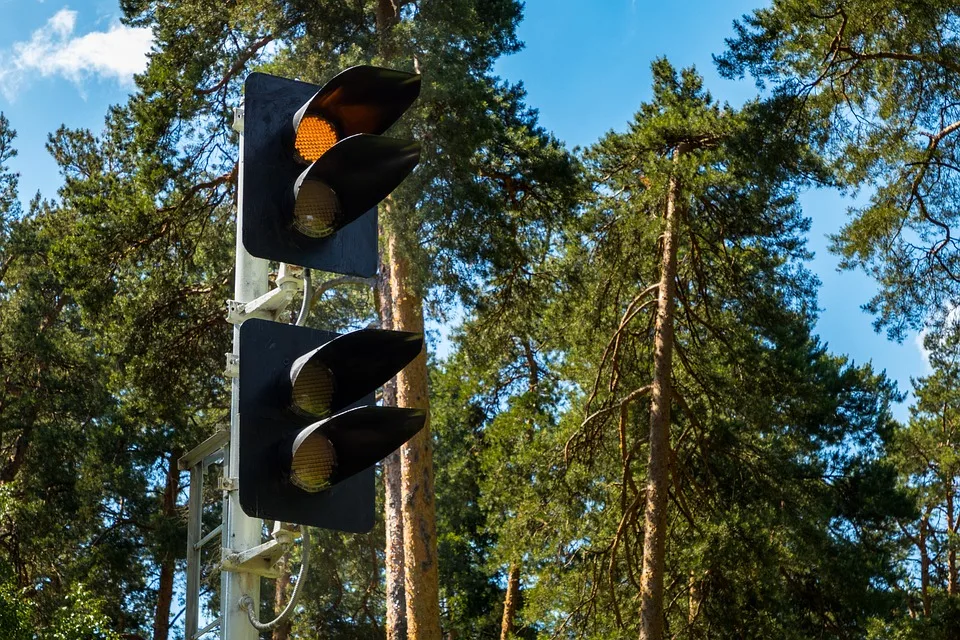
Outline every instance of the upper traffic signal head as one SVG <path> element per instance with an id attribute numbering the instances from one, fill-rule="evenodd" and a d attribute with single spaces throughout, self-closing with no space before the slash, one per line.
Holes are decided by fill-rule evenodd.
<path id="1" fill-rule="evenodd" d="M 244 183 L 242 187 L 242 238 L 246 250 L 255 256 L 324 270 L 370 277 L 376 273 L 376 213 L 365 216 L 411 172 L 419 160 L 419 144 L 380 136 L 412 105 L 420 90 L 420 75 L 368 66 L 360 66 L 345 70 L 322 87 L 259 73 L 249 74 L 245 86 L 244 145 Z"/>
<path id="2" fill-rule="evenodd" d="M 240 458 L 239 487 L 241 508 L 251 516 L 356 532 L 368 531 L 373 525 L 374 491 L 372 466 L 416 434 L 425 425 L 425 414 L 420 410 L 373 406 L 354 407 L 358 402 L 373 404 L 373 392 L 418 355 L 423 347 L 422 336 L 413 333 L 367 329 L 340 336 L 303 327 L 252 319 L 240 326 Z"/>

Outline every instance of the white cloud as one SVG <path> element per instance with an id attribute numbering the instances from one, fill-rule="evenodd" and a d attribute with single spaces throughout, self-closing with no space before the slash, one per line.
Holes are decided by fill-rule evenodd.
<path id="1" fill-rule="evenodd" d="M 929 334 L 928 330 L 924 329 L 915 336 L 914 340 L 924 363 L 924 375 L 929 375 L 933 373 L 933 368 L 930 361 L 930 353 L 924 344 L 926 338 Z M 960 331 L 960 306 L 955 306 L 946 313 L 944 320 L 944 324 L 951 325 Z"/>
<path id="2" fill-rule="evenodd" d="M 81 36 L 74 35 L 77 12 L 64 8 L 51 17 L 43 27 L 33 32 L 29 40 L 15 43 L 8 49 L 0 52 L 0 91 L 9 99 L 13 99 L 20 88 L 33 77 L 60 77 L 68 79 L 82 89 L 83 83 L 91 78 L 103 78 L 129 85 L 133 75 L 144 70 L 147 63 L 147 55 L 152 43 L 151 29 L 127 27 L 119 23 L 112 24 L 107 31 L 91 32 Z"/>
<path id="3" fill-rule="evenodd" d="M 923 330 L 915 336 L 914 340 L 917 348 L 920 353 L 924 366 L 924 370 L 923 375 L 930 375 L 933 371 L 929 356 L 929 352 L 926 348 L 924 342 L 928 334 L 928 330 Z"/>

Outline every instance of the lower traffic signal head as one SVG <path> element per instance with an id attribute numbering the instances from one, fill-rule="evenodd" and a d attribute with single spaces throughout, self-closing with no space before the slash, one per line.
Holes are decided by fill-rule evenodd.
<path id="1" fill-rule="evenodd" d="M 417 334 L 369 329 L 338 336 L 329 332 L 253 319 L 245 322 L 240 328 L 240 506 L 250 516 L 355 532 L 368 531 L 373 525 L 374 499 L 373 466 L 417 433 L 425 424 L 425 413 L 414 409 L 357 405 L 374 403 L 373 393 L 422 351 L 422 337 Z"/>

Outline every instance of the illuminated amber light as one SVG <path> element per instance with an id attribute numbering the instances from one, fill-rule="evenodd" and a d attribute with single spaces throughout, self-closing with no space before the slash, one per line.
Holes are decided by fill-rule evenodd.
<path id="1" fill-rule="evenodd" d="M 330 122 L 316 115 L 305 114 L 296 130 L 295 148 L 299 158 L 302 162 L 311 163 L 317 160 L 331 147 L 338 141 L 336 130 Z"/>
<path id="2" fill-rule="evenodd" d="M 320 238 L 328 236 L 336 230 L 336 222 L 340 214 L 340 206 L 338 198 L 331 188 L 321 182 L 313 180 L 304 180 L 297 194 L 294 211 L 294 228 L 301 233 L 312 238 Z"/>
<path id="3" fill-rule="evenodd" d="M 304 439 L 293 453 L 291 464 L 290 480 L 296 486 L 308 492 L 315 492 L 320 491 L 330 486 L 329 481 L 336 469 L 336 454 L 332 443 L 325 437 L 319 433 L 315 432 Z"/>
<path id="4" fill-rule="evenodd" d="M 333 373 L 317 360 L 308 360 L 295 374 L 292 386 L 292 408 L 298 413 L 323 418 L 330 412 L 334 389 Z"/>

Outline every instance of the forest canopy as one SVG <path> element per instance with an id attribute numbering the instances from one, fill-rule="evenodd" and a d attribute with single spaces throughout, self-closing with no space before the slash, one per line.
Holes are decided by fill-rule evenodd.
<path id="1" fill-rule="evenodd" d="M 661 57 L 649 61 L 650 95 L 588 146 L 571 148 L 545 127 L 523 85 L 497 76 L 496 62 L 519 50 L 523 3 L 516 0 L 237 0 L 228 2 L 121 0 L 124 25 L 151 30 L 154 47 L 127 100 L 108 109 L 100 131 L 59 127 L 46 144 L 63 182 L 55 196 L 26 199 L 19 187 L 17 123 L 0 114 L 0 638 L 171 640 L 185 635 L 189 473 L 179 459 L 231 423 L 231 382 L 223 358 L 233 350 L 223 302 L 233 299 L 240 156 L 233 111 L 244 102 L 244 78 L 255 70 L 319 85 L 361 63 L 420 74 L 420 97 L 386 134 L 420 142 L 419 166 L 378 206 L 379 269 L 374 279 L 314 271 L 302 320 L 309 327 L 342 333 L 370 326 L 428 334 L 427 349 L 378 393 L 378 403 L 423 410 L 428 427 L 377 469 L 377 525 L 366 535 L 300 527 L 314 551 L 301 585 L 298 546 L 260 586 L 259 618 L 272 619 L 298 591 L 294 616 L 259 637 L 434 639 L 768 638 L 951 639 L 960 627 L 960 335 L 956 204 L 960 1 L 776 0 L 733 21 L 733 34 L 713 57 L 721 76 L 757 84 L 756 96 L 736 106 L 715 99 L 702 72 Z M 843 269 L 867 273 L 877 288 L 865 310 L 891 341 L 921 330 L 931 369 L 902 390 L 886 373 L 830 349 L 817 334 L 819 280 L 811 268 L 811 215 L 844 216 L 844 211 L 804 211 L 800 196 L 811 188 L 862 194 L 830 244 Z M 213 623 L 224 600 L 221 549 L 215 544 L 200 555 L 200 618 Z M 216 461 L 204 476 L 203 531 L 217 527 L 234 478 Z M 269 288 L 278 288 L 287 268 L 271 261 Z M 297 323 L 298 294 L 277 322 Z M 895 406 L 910 401 L 906 419 L 894 418 Z"/>

